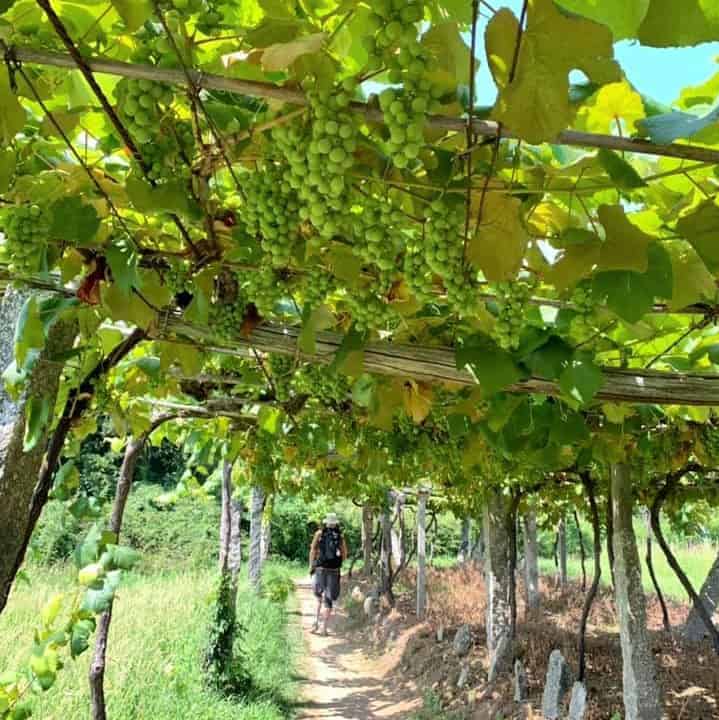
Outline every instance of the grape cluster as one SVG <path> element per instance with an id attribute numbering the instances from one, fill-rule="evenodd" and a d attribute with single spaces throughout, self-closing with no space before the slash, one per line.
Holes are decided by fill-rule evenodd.
<path id="1" fill-rule="evenodd" d="M 332 404 L 341 402 L 347 399 L 350 393 L 350 385 L 346 377 L 336 372 L 329 372 L 327 368 L 315 365 L 305 365 L 297 372 L 293 380 L 293 388 L 299 394 L 308 394 L 317 399 L 324 404 Z"/>
<path id="2" fill-rule="evenodd" d="M 52 223 L 52 217 L 48 210 L 37 204 L 26 204 L 13 207 L 7 211 L 4 222 L 5 246 L 11 261 L 10 266 L 11 270 L 29 273 L 36 272 L 39 268 L 43 253 L 46 247 Z"/>
<path id="3" fill-rule="evenodd" d="M 401 229 L 403 218 L 402 213 L 392 206 L 391 202 L 372 196 L 362 196 L 361 201 L 361 212 L 353 215 L 354 251 L 363 261 L 376 265 L 381 271 L 387 273 L 395 269 L 397 257 L 404 245 L 404 239 Z"/>
<path id="4" fill-rule="evenodd" d="M 496 284 L 494 289 L 497 298 L 498 314 L 494 329 L 494 337 L 501 348 L 508 350 L 516 350 L 519 346 L 519 337 L 521 329 L 526 321 L 526 312 L 536 284 L 533 277 L 511 281 L 500 282 Z"/>
<path id="5" fill-rule="evenodd" d="M 571 327 L 579 334 L 583 336 L 591 334 L 596 323 L 596 306 L 591 294 L 591 289 L 588 283 L 580 283 L 575 288 L 570 299 L 570 303 L 577 314 L 572 320 Z"/>
<path id="6" fill-rule="evenodd" d="M 185 262 L 171 263 L 168 268 L 164 271 L 164 279 L 165 283 L 170 290 L 175 295 L 185 292 L 192 294 L 193 290 L 193 286 L 191 270 L 189 264 Z"/>
<path id="7" fill-rule="evenodd" d="M 431 300 L 433 293 L 433 272 L 426 259 L 424 250 L 421 246 L 413 245 L 409 245 L 406 249 L 404 257 L 404 276 L 407 284 L 419 301 L 425 303 Z"/>
<path id="8" fill-rule="evenodd" d="M 186 159 L 194 156 L 194 136 L 190 123 L 184 122 L 176 122 L 174 132 L 163 127 L 151 142 L 144 143 L 141 149 L 142 157 L 148 168 L 148 177 L 155 181 L 159 181 L 167 177 L 177 178 L 178 173 L 188 178 L 190 169 L 183 159 L 183 152 Z"/>
<path id="9" fill-rule="evenodd" d="M 464 241 L 462 236 L 464 227 L 464 207 L 459 203 L 452 203 L 444 199 L 436 199 L 430 204 L 425 227 L 424 246 L 426 265 L 435 273 L 441 277 L 447 296 L 447 303 L 452 310 L 463 316 L 467 316 L 476 312 L 478 304 L 476 278 L 467 272 L 464 261 Z"/>
<path id="10" fill-rule="evenodd" d="M 217 337 L 226 340 L 235 339 L 240 330 L 245 316 L 246 306 L 244 299 L 239 298 L 231 303 L 224 303 L 218 302 L 213 304 L 210 309 L 210 324 Z"/>
<path id="11" fill-rule="evenodd" d="M 243 290 L 262 316 L 269 316 L 275 313 L 276 305 L 287 296 L 287 285 L 282 276 L 271 267 L 265 266 L 259 270 L 246 275 Z"/>
<path id="12" fill-rule="evenodd" d="M 262 248 L 269 256 L 271 263 L 274 267 L 285 267 L 290 264 L 293 247 L 298 240 L 301 221 L 299 213 L 300 203 L 294 190 L 285 180 L 282 168 L 269 164 L 261 171 L 251 173 L 245 185 L 246 203 L 240 208 L 240 216 L 247 226 L 249 231 L 260 235 Z"/>
<path id="13" fill-rule="evenodd" d="M 323 268 L 319 266 L 315 266 L 305 277 L 304 290 L 304 304 L 314 309 L 323 304 L 329 296 L 337 290 L 338 285 L 335 277 Z"/>
<path id="14" fill-rule="evenodd" d="M 143 145 L 155 140 L 155 136 L 166 108 L 172 104 L 174 97 L 172 90 L 166 85 L 146 79 L 132 79 L 124 78 L 118 84 L 115 91 L 118 102 L 118 110 L 121 117 L 125 122 L 132 137 L 138 142 Z"/>
<path id="15" fill-rule="evenodd" d="M 431 61 L 428 51 L 419 41 L 417 24 L 424 18 L 424 3 L 420 0 L 382 0 L 373 4 L 374 13 L 370 18 L 371 26 L 377 29 L 367 48 L 370 58 L 370 68 L 387 67 L 389 83 L 402 86 L 397 88 L 388 88 L 382 92 L 379 99 L 389 133 L 388 151 L 396 167 L 403 169 L 418 158 L 423 145 L 423 138 L 428 114 L 437 110 L 442 91 L 426 77 Z"/>
<path id="16" fill-rule="evenodd" d="M 385 298 L 379 296 L 371 289 L 348 296 L 345 299 L 355 325 L 356 330 L 360 332 L 385 329 L 396 321 L 397 315 Z"/>

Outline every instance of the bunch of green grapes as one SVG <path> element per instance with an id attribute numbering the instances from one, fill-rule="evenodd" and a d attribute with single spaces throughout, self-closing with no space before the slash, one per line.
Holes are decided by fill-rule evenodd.
<path id="1" fill-rule="evenodd" d="M 411 245 L 406 248 L 404 259 L 404 266 L 403 270 L 406 283 L 419 301 L 425 303 L 430 301 L 433 295 L 433 272 L 426 259 L 423 246 Z"/>
<path id="2" fill-rule="evenodd" d="M 244 298 L 239 298 L 231 303 L 225 303 L 217 302 L 212 305 L 210 309 L 210 326 L 219 339 L 231 340 L 237 337 L 240 331 L 245 316 L 246 308 L 246 303 Z"/>
<path id="3" fill-rule="evenodd" d="M 362 332 L 374 330 L 382 330 L 394 324 L 398 318 L 395 311 L 385 299 L 369 288 L 362 292 L 347 295 L 345 299 L 357 331 Z"/>
<path id="4" fill-rule="evenodd" d="M 396 267 L 397 257 L 404 245 L 404 238 L 402 232 L 403 217 L 401 212 L 392 206 L 391 202 L 372 196 L 363 196 L 361 200 L 361 212 L 353 214 L 353 225 L 354 237 L 353 250 L 363 261 L 376 265 L 381 271 L 388 272 Z"/>
<path id="5" fill-rule="evenodd" d="M 576 331 L 582 336 L 591 334 L 596 324 L 596 306 L 592 297 L 590 284 L 586 282 L 582 282 L 575 287 L 571 297 L 570 302 L 577 315 L 573 318 L 571 323 L 572 329 Z"/>
<path id="6" fill-rule="evenodd" d="M 5 214 L 3 230 L 5 237 L 5 248 L 10 260 L 10 269 L 19 272 L 32 273 L 39 270 L 42 259 L 47 243 L 52 223 L 52 216 L 46 207 L 35 204 L 24 204 L 9 208 Z"/>
<path id="7" fill-rule="evenodd" d="M 331 237 L 340 231 L 343 218 L 349 209 L 350 185 L 345 175 L 353 167 L 358 135 L 357 120 L 348 108 L 357 87 L 356 80 L 349 78 L 331 90 L 319 90 L 313 87 L 307 88 L 307 96 L 310 104 L 312 120 L 310 141 L 306 148 L 308 173 L 300 190 L 300 195 L 305 202 L 310 220 L 323 237 Z"/>
<path id="8" fill-rule="evenodd" d="M 312 308 L 316 308 L 323 304 L 329 296 L 333 294 L 338 288 L 338 284 L 336 278 L 329 272 L 320 266 L 314 266 L 305 277 L 303 292 L 305 305 Z"/>
<path id="9" fill-rule="evenodd" d="M 284 179 L 284 171 L 279 167 L 269 164 L 263 170 L 250 174 L 244 186 L 246 202 L 240 209 L 240 217 L 246 224 L 249 231 L 260 235 L 262 248 L 268 254 L 273 267 L 285 267 L 290 265 L 293 247 L 298 240 L 301 221 L 299 214 L 300 203 L 296 193 Z"/>
<path id="10" fill-rule="evenodd" d="M 526 314 L 536 283 L 533 277 L 501 282 L 495 285 L 494 289 L 497 299 L 498 313 L 494 329 L 494 336 L 500 347 L 509 350 L 516 350 L 519 346 L 519 337 L 521 329 L 526 321 Z"/>
<path id="11" fill-rule="evenodd" d="M 168 131 L 163 127 L 152 141 L 142 145 L 142 157 L 148 168 L 148 177 L 156 181 L 160 181 L 164 178 L 176 178 L 178 174 L 189 176 L 190 169 L 183 159 L 183 155 L 188 159 L 194 156 L 194 136 L 190 123 L 184 122 L 177 122 L 174 131 Z"/>
<path id="12" fill-rule="evenodd" d="M 706 423 L 702 425 L 700 432 L 700 443 L 703 448 L 705 456 L 704 462 L 711 467 L 715 468 L 719 466 L 719 429 L 713 425 Z"/>
<path id="13" fill-rule="evenodd" d="M 401 87 L 387 89 L 381 93 L 379 100 L 389 134 L 388 150 L 396 167 L 403 169 L 418 158 L 424 142 L 424 131 L 429 113 L 437 110 L 442 91 L 426 77 L 431 61 L 429 53 L 419 40 L 418 24 L 424 17 L 424 3 L 420 0 L 384 0 L 373 4 L 374 13 L 370 18 L 371 26 L 377 30 L 368 44 L 368 52 L 370 59 L 370 68 L 386 67 L 390 83 Z"/>
<path id="14" fill-rule="evenodd" d="M 164 282 L 174 295 L 186 292 L 191 294 L 193 291 L 193 285 L 191 269 L 189 263 L 183 261 L 176 263 L 170 263 L 168 268 L 164 272 Z"/>
<path id="15" fill-rule="evenodd" d="M 350 384 L 346 377 L 336 372 L 331 372 L 325 367 L 314 365 L 306 365 L 297 371 L 293 380 L 293 388 L 297 394 L 308 394 L 325 404 L 332 404 L 342 402 L 350 396 Z"/>
<path id="16" fill-rule="evenodd" d="M 162 118 L 169 106 L 173 103 L 174 97 L 172 89 L 164 84 L 145 79 L 136 79 L 124 78 L 116 86 L 115 93 L 118 103 L 118 110 L 132 137 L 142 145 L 154 141 Z"/>
<path id="17" fill-rule="evenodd" d="M 250 301 L 254 304 L 261 315 L 266 317 L 274 314 L 277 304 L 288 296 L 287 285 L 282 275 L 269 266 L 265 266 L 259 270 L 246 274 L 243 291 Z"/>

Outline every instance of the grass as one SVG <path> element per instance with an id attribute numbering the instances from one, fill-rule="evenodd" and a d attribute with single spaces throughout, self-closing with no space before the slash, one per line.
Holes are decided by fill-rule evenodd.
<path id="1" fill-rule="evenodd" d="M 109 716 L 116 720 L 151 718 L 155 720 L 280 720 L 286 718 L 296 695 L 295 658 L 301 647 L 298 628 L 288 623 L 286 607 L 252 596 L 243 581 L 238 602 L 238 616 L 246 629 L 243 645 L 257 691 L 250 700 L 238 701 L 224 699 L 205 689 L 200 669 L 201 654 L 206 641 L 215 577 L 214 572 L 207 570 L 186 570 L 129 577 L 119 592 L 111 630 L 105 685 Z M 22 584 L 13 594 L 8 608 L 0 617 L 0 639 L 3 649 L 0 659 L 0 671 L 17 668 L 27 657 L 38 612 L 52 594 L 69 586 L 69 569 L 35 568 L 29 570 L 31 585 Z M 77 662 L 69 661 L 60 673 L 57 685 L 34 702 L 35 717 L 47 720 L 72 720 L 89 717 L 87 674 L 91 652 L 87 651 Z"/>
<path id="2" fill-rule="evenodd" d="M 671 548 L 682 568 L 698 591 L 705 579 L 717 555 L 718 548 L 708 542 L 689 545 L 675 545 Z M 653 563 L 658 582 L 663 593 L 669 598 L 679 601 L 687 601 L 686 593 L 674 572 L 668 564 L 660 547 L 655 541 L 652 548 Z M 636 532 L 642 566 L 642 579 L 645 590 L 651 594 L 655 591 L 645 562 L 646 546 L 646 530 L 637 523 Z M 587 555 L 586 567 L 589 583 L 593 572 L 593 562 L 590 535 L 583 530 Z M 581 577 L 581 565 L 579 555 L 573 554 L 568 557 L 568 572 L 571 577 Z M 602 584 L 609 585 L 611 580 L 608 558 L 605 545 L 602 554 Z M 540 573 L 550 575 L 556 573 L 553 558 L 540 558 Z"/>

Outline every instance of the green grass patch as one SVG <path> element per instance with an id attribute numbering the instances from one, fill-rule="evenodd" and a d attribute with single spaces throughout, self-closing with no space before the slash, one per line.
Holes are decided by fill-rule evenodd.
<path id="1" fill-rule="evenodd" d="M 718 548 L 708 542 L 692 545 L 675 545 L 672 549 L 681 566 L 698 591 L 705 579 L 717 555 Z M 687 595 L 674 572 L 668 564 L 664 555 L 657 543 L 653 543 L 653 563 L 658 582 L 663 593 L 668 597 L 678 601 L 687 601 Z M 639 550 L 642 563 L 642 581 L 646 592 L 653 594 L 654 590 L 649 572 L 645 562 L 645 540 L 646 534 L 642 533 L 638 540 Z M 581 577 L 581 565 L 579 555 L 573 554 L 568 557 L 568 574 L 574 578 Z M 611 574 L 605 545 L 602 554 L 602 584 L 607 585 L 611 584 Z M 540 558 L 540 572 L 546 576 L 556 573 L 553 558 Z M 587 557 L 586 564 L 588 583 L 591 579 L 594 565 L 589 539 L 586 538 Z"/>
<path id="2" fill-rule="evenodd" d="M 295 625 L 289 623 L 285 605 L 251 595 L 243 578 L 238 600 L 238 617 L 245 628 L 242 644 L 255 689 L 250 699 L 237 701 L 225 699 L 206 689 L 200 669 L 212 607 L 212 594 L 216 586 L 214 570 L 186 570 L 179 572 L 158 572 L 149 576 L 135 575 L 129 577 L 118 593 L 110 636 L 105 685 L 109 716 L 116 720 L 191 718 L 195 720 L 280 720 L 288 717 L 297 692 L 294 674 L 296 654 L 300 652 L 301 644 Z M 32 631 L 42 606 L 52 594 L 70 586 L 71 569 L 31 567 L 28 572 L 31 584 L 17 587 L 6 610 L 0 617 L 0 641 L 4 650 L 0 657 L 0 671 L 16 668 L 27 659 L 32 641 Z M 60 673 L 57 685 L 34 703 L 35 718 L 87 718 L 89 711 L 87 672 L 91 655 L 89 651 L 76 662 L 70 661 Z"/>

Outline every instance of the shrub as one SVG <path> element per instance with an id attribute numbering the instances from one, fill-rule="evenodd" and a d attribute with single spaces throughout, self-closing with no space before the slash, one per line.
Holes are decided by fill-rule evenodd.
<path id="1" fill-rule="evenodd" d="M 292 577 L 288 569 L 276 566 L 268 566 L 263 573 L 262 588 L 264 596 L 273 602 L 280 604 L 284 604 L 295 587 Z"/>

